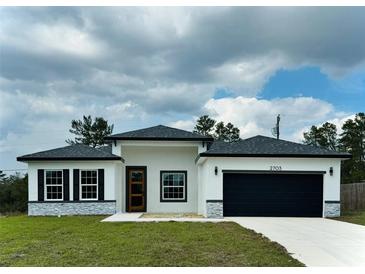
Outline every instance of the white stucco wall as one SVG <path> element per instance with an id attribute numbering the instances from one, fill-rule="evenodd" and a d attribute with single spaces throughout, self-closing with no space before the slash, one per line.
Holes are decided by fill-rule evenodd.
<path id="1" fill-rule="evenodd" d="M 123 157 L 126 162 L 116 161 L 76 161 L 28 162 L 29 182 L 29 201 L 38 201 L 37 169 L 70 169 L 70 200 L 73 201 L 73 169 L 98 169 L 103 168 L 105 173 L 105 181 L 104 200 L 117 200 L 117 211 L 125 211 L 126 197 L 125 166 L 147 166 L 147 212 L 165 213 L 170 212 L 196 212 L 206 215 L 206 200 L 223 200 L 223 177 L 222 170 L 261 170 L 266 171 L 270 170 L 270 166 L 281 166 L 283 171 L 326 171 L 324 178 L 324 194 L 323 201 L 340 201 L 340 159 L 287 158 L 242 158 L 216 157 L 200 158 L 198 166 L 195 162 L 198 153 L 207 150 L 200 142 L 122 141 L 118 141 L 115 147 L 113 143 L 113 153 Z M 187 202 L 160 202 L 160 170 L 187 170 Z M 329 170 L 333 166 L 334 174 L 330 177 Z M 218 166 L 218 175 L 214 174 L 214 167 Z"/>
<path id="2" fill-rule="evenodd" d="M 28 200 L 31 201 L 38 201 L 38 179 L 37 170 L 40 169 L 48 170 L 49 169 L 70 169 L 69 175 L 70 191 L 70 200 L 73 201 L 73 169 L 104 169 L 104 200 L 115 200 L 116 185 L 120 184 L 121 179 L 118 173 L 120 169 L 122 163 L 118 161 L 59 161 L 49 162 L 45 161 L 39 162 L 28 162 L 28 185 L 29 183 Z"/>
<path id="3" fill-rule="evenodd" d="M 207 200 L 223 200 L 223 175 L 222 170 L 258 170 L 269 171 L 271 166 L 281 166 L 283 171 L 326 171 L 323 180 L 324 185 L 323 190 L 323 200 L 338 201 L 340 200 L 340 171 L 341 159 L 327 159 L 305 158 L 245 158 L 213 157 L 209 157 L 203 160 L 201 158 L 202 163 L 199 166 L 202 177 L 202 190 L 201 197 L 204 197 L 204 202 Z M 204 215 L 206 214 L 205 203 L 200 210 L 202 210 Z M 329 171 L 330 167 L 333 167 L 333 176 L 330 176 Z M 216 165 L 218 168 L 218 174 L 214 175 L 214 169 Z"/>
<path id="4" fill-rule="evenodd" d="M 198 204 L 198 168 L 195 162 L 198 152 L 198 148 L 202 142 L 139 142 L 137 141 L 133 142 L 129 141 L 127 142 L 122 142 L 121 151 L 121 155 L 125 160 L 124 166 L 122 172 L 122 181 L 121 190 L 117 195 L 118 199 L 122 201 L 119 210 L 125 211 L 125 188 L 125 166 L 147 166 L 147 212 L 161 213 L 176 212 L 197 212 Z M 187 202 L 160 202 L 160 170 L 187 170 Z"/>

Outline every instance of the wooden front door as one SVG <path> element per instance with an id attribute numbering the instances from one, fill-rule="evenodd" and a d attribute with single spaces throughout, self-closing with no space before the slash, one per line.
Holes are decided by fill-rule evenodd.
<path id="1" fill-rule="evenodd" d="M 146 212 L 146 167 L 127 167 L 126 171 L 127 173 L 127 212 Z"/>

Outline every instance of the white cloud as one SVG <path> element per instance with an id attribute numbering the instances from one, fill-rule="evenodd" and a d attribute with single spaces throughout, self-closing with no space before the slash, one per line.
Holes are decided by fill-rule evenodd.
<path id="1" fill-rule="evenodd" d="M 268 100 L 253 98 L 248 98 L 240 96 L 235 98 L 211 99 L 205 104 L 205 109 L 211 114 L 213 118 L 227 122 L 231 122 L 247 130 L 252 129 L 256 132 L 266 133 L 266 135 L 271 134 L 271 129 L 275 123 L 277 114 L 281 114 L 281 124 L 284 132 L 289 131 L 294 127 L 307 122 L 323 119 L 333 112 L 333 106 L 324 101 L 309 97 L 287 98 Z M 253 133 L 249 131 L 241 131 L 242 137 L 247 137 Z M 249 125 L 254 122 L 257 126 Z"/>
<path id="2" fill-rule="evenodd" d="M 160 7 L 158 8 L 152 7 L 148 8 L 143 8 L 142 13 L 141 19 L 138 24 L 143 27 L 144 31 L 155 38 L 157 40 L 166 43 L 168 38 L 168 34 L 180 38 L 187 34 L 187 33 L 191 27 L 192 15 L 192 10 L 183 7 L 179 9 L 175 9 L 170 7 Z M 138 17 L 134 17 L 138 20 Z"/>
<path id="3" fill-rule="evenodd" d="M 54 115 L 66 115 L 71 114 L 75 112 L 75 107 L 71 104 L 67 98 L 59 98 L 52 93 L 48 94 L 48 96 L 40 96 L 23 93 L 18 90 L 11 94 L 4 92 L 0 90 L 0 121 L 2 121 L 1 125 L 3 125 L 7 122 L 12 119 L 16 119 L 16 117 L 21 117 L 23 120 L 27 117 L 41 115 L 45 116 Z"/>
<path id="4" fill-rule="evenodd" d="M 188 113 L 192 114 L 201 108 L 202 104 L 212 96 L 214 92 L 214 86 L 210 85 L 200 84 L 185 84 L 156 85 L 155 87 L 148 89 L 146 94 L 139 94 L 140 101 L 146 109 L 147 108 L 150 112 L 163 112 Z"/>
<path id="5" fill-rule="evenodd" d="M 337 129 L 337 131 L 340 135 L 342 132 L 342 126 L 346 121 L 350 119 L 354 119 L 355 118 L 355 114 L 348 115 L 344 114 L 343 113 L 342 117 L 338 117 L 333 119 L 330 119 L 328 122 L 335 124 Z"/>
<path id="6" fill-rule="evenodd" d="M 239 94 L 244 94 L 247 96 L 253 96 L 257 94 L 268 80 L 278 69 L 288 67 L 290 62 L 282 54 L 273 52 L 265 56 L 259 56 L 237 60 L 227 62 L 217 67 L 212 68 L 211 71 L 217 85 L 235 90 Z"/>
<path id="7" fill-rule="evenodd" d="M 281 130 L 283 138 L 292 139 L 294 132 L 306 125 L 331 118 L 335 115 L 333 106 L 327 102 L 309 97 L 287 98 L 268 100 L 238 96 L 234 98 L 212 99 L 208 100 L 204 106 L 205 112 L 209 114 L 214 119 L 218 121 L 230 122 L 239 128 L 241 137 L 245 138 L 260 134 L 268 136 L 271 136 L 271 128 L 275 125 L 277 113 L 281 115 Z M 177 126 L 185 126 L 185 128 L 191 128 L 195 121 L 191 120 L 180 120 L 171 124 Z"/>
<path id="8" fill-rule="evenodd" d="M 173 122 L 169 123 L 168 125 L 172 127 L 181 129 L 189 131 L 192 131 L 195 125 L 197 117 L 195 117 L 191 120 L 180 120 Z"/>
<path id="9" fill-rule="evenodd" d="M 69 25 L 61 23 L 52 25 L 39 23 L 27 27 L 27 29 L 22 36 L 16 35 L 13 33 L 6 33 L 4 30 L 0 35 L 0 42 L 25 51 L 29 51 L 37 55 L 45 55 L 51 58 L 57 54 L 65 54 L 73 57 L 86 58 L 97 58 L 102 56 L 103 52 L 106 52 L 105 45 L 99 40 L 95 40 L 90 33 L 81 30 Z"/>
<path id="10" fill-rule="evenodd" d="M 29 34 L 31 37 L 28 36 L 29 42 L 34 45 L 33 49 L 37 49 L 39 53 L 45 50 L 53 52 L 59 52 L 63 53 L 82 57 L 93 58 L 97 57 L 103 53 L 101 42 L 93 39 L 89 33 L 84 32 L 69 25 L 60 24 L 58 25 L 47 25 L 41 24 L 39 25 L 35 25 L 33 29 L 29 29 Z"/>
<path id="11" fill-rule="evenodd" d="M 137 105 L 130 101 L 128 101 L 129 102 L 115 104 L 108 106 L 105 108 L 106 112 L 106 117 L 112 121 L 116 121 L 122 118 L 125 119 L 131 119 L 135 117 L 137 114 L 141 119 L 145 114 L 141 108 Z"/>

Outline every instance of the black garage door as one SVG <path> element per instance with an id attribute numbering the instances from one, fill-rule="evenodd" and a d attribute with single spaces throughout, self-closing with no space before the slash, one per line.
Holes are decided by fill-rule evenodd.
<path id="1" fill-rule="evenodd" d="M 322 217 L 323 188 L 323 175 L 311 174 L 253 174 L 231 173 L 223 173 L 223 204 L 224 216 L 260 216 L 283 217 Z"/>

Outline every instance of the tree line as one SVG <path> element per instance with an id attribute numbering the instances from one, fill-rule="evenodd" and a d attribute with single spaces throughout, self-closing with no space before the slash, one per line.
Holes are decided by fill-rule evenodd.
<path id="1" fill-rule="evenodd" d="M 309 130 L 303 134 L 304 139 L 302 143 L 336 151 L 348 152 L 352 154 L 352 158 L 343 162 L 341 168 L 341 178 L 342 183 L 356 183 L 365 180 L 365 114 L 361 112 L 356 114 L 353 119 L 349 119 L 342 125 L 340 135 L 337 131 L 337 127 L 332 123 L 327 122 L 318 127 L 313 125 Z"/>
<path id="2" fill-rule="evenodd" d="M 0 214 L 17 213 L 27 212 L 28 190 L 28 178 L 27 174 L 23 175 L 16 173 L 18 174 L 8 176 L 1 171 L 0 172 Z"/>

